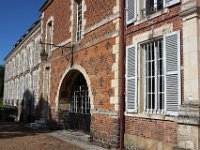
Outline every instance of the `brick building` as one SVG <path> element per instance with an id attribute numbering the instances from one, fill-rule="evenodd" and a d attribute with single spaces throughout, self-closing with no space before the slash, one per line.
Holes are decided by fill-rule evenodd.
<path id="1" fill-rule="evenodd" d="M 37 107 L 39 100 L 40 88 L 38 87 L 40 78 L 39 76 L 40 68 L 40 57 L 41 45 L 39 44 L 41 37 L 41 24 L 40 20 L 34 23 L 31 28 L 27 30 L 25 34 L 20 38 L 14 46 L 13 50 L 9 53 L 5 59 L 5 68 L 4 91 L 4 98 L 3 102 L 5 106 L 6 105 L 17 106 L 19 111 L 17 120 L 21 119 L 25 121 L 30 121 L 34 119 L 33 116 L 35 116 L 35 108 Z"/>
<path id="2" fill-rule="evenodd" d="M 66 129 L 77 130 L 90 135 L 90 140 L 104 147 L 110 148 L 114 148 L 137 149 L 153 150 L 178 149 L 180 148 L 200 150 L 199 135 L 199 58 L 199 8 L 200 4 L 199 0 L 95 0 L 47 0 L 41 8 L 41 23 L 39 23 L 40 29 L 42 49 L 41 54 L 41 62 L 38 67 L 40 79 L 38 90 L 39 103 L 42 105 L 42 113 L 40 117 L 47 118 L 51 124 L 55 123 L 61 125 Z M 10 62 L 15 56 L 18 46 L 6 57 L 6 75 L 5 86 L 8 92 L 12 91 L 8 83 L 23 75 L 33 71 L 26 71 L 25 73 L 10 77 Z M 5 103 L 9 103 L 11 94 L 5 93 L 4 96 Z"/>
<path id="3" fill-rule="evenodd" d="M 48 102 L 49 108 L 48 116 L 51 121 L 55 121 L 64 125 L 66 129 L 70 129 L 82 131 L 90 135 L 91 140 L 105 147 L 118 147 L 119 137 L 119 70 L 119 5 L 119 0 L 114 0 L 110 1 L 106 0 L 99 1 L 91 0 L 48 0 L 41 8 L 42 18 L 42 38 L 43 48 L 48 54 L 47 60 L 42 61 L 41 80 L 42 78 L 41 86 L 43 86 L 43 99 Z"/>
<path id="4" fill-rule="evenodd" d="M 133 148 L 159 150 L 178 148 L 192 149 L 196 150 L 200 149 L 199 130 L 199 63 L 199 15 L 199 0 L 152 0 L 148 1 L 138 0 L 126 0 L 127 9 L 126 28 L 125 34 L 126 38 L 126 101 L 125 124 L 125 148 Z"/>

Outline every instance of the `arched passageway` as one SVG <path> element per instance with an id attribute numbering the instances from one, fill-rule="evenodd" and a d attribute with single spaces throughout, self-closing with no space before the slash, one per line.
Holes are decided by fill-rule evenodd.
<path id="1" fill-rule="evenodd" d="M 90 124 L 91 120 L 90 107 L 90 101 L 87 83 L 84 77 L 80 72 L 76 70 L 72 70 L 65 77 L 61 86 L 59 97 L 59 106 L 58 104 L 59 110 L 59 120 L 64 120 L 65 124 L 65 128 L 73 130 L 80 131 L 90 134 Z"/>

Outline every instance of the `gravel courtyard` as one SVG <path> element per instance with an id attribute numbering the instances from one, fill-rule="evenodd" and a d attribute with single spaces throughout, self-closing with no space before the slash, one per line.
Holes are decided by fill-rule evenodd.
<path id="1" fill-rule="evenodd" d="M 17 123 L 5 122 L 0 122 L 0 150 L 84 150 L 80 148 L 71 144 L 64 142 L 45 133 L 40 133 L 37 131 L 33 131 Z"/>

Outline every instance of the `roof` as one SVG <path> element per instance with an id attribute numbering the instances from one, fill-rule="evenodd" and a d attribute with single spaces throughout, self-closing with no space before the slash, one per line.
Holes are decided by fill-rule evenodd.
<path id="1" fill-rule="evenodd" d="M 40 23 L 41 19 L 38 19 L 38 20 L 34 22 L 30 28 L 26 31 L 24 35 L 22 35 L 20 39 L 13 45 L 13 48 L 4 59 L 5 62 L 7 58 L 14 52 L 16 47 L 27 37 L 28 37 L 28 35 L 34 28 L 35 27 Z"/>
<path id="2" fill-rule="evenodd" d="M 46 1 L 39 10 L 41 12 L 42 12 L 54 1 L 52 0 L 46 0 Z"/>

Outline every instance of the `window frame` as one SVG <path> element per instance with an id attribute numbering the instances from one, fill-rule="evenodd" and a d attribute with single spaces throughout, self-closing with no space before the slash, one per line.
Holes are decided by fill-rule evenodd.
<path id="1" fill-rule="evenodd" d="M 77 0 L 75 1 L 76 5 L 76 41 L 80 41 L 82 39 L 83 25 L 83 0 Z M 79 20 L 79 12 L 80 11 L 81 11 L 80 15 L 81 15 L 80 19 L 82 20 Z M 79 5 L 81 5 L 81 9 L 79 10 Z M 81 22 L 80 24 L 78 23 Z M 80 31 L 79 29 L 80 27 Z"/>
<path id="2" fill-rule="evenodd" d="M 54 30 L 54 18 L 51 16 L 46 23 L 46 29 L 45 33 L 46 31 L 45 39 L 46 43 L 50 44 L 53 44 L 53 40 Z M 45 46 L 45 50 L 48 54 L 48 56 L 50 56 L 52 52 L 52 48 L 53 46 L 52 45 L 48 45 L 46 44 Z M 49 41 L 48 37 L 49 38 L 50 36 L 50 43 Z M 49 34 L 48 32 L 49 30 Z"/>
<path id="3" fill-rule="evenodd" d="M 155 31 L 159 34 L 158 35 L 157 37 L 153 38 L 153 40 L 163 39 L 163 43 L 162 48 L 163 46 L 163 60 L 164 66 L 163 64 L 164 74 L 164 85 L 165 90 L 164 100 L 164 109 L 162 108 L 163 111 L 160 113 L 153 113 L 153 114 L 145 112 L 146 105 L 145 102 L 146 101 L 145 94 L 145 89 L 144 89 L 146 85 L 144 82 L 145 76 L 144 67 L 145 63 L 145 56 L 142 50 L 142 45 L 149 42 L 150 41 L 149 37 L 145 36 L 144 38 L 140 40 L 136 40 L 136 43 L 135 43 L 131 45 L 135 45 L 139 48 L 138 52 L 140 52 L 138 56 L 138 67 L 144 68 L 142 70 L 138 72 L 139 82 L 137 94 L 139 95 L 137 103 L 138 103 L 138 107 L 139 113 L 134 114 L 134 113 L 129 111 L 126 106 L 126 115 L 129 116 L 141 116 L 153 118 L 162 118 L 166 116 L 172 117 L 171 119 L 178 115 L 178 109 L 181 104 L 181 99 L 182 94 L 181 83 L 181 41 L 180 30 L 171 32 L 170 31 L 164 34 L 158 30 L 159 31 Z M 171 58 L 171 54 L 170 56 L 166 55 L 166 50 L 170 52 L 170 49 L 166 49 L 167 45 L 171 43 L 165 43 L 166 41 L 166 37 L 171 38 L 168 40 L 172 40 L 172 44 L 175 38 L 171 37 L 173 35 L 177 35 L 175 39 L 176 42 L 174 44 L 174 50 L 177 55 L 173 62 L 176 61 L 178 65 L 176 73 L 172 74 L 177 74 L 178 78 L 178 83 L 177 80 L 173 79 L 174 80 L 170 83 L 175 83 L 173 87 L 171 87 L 175 90 L 178 89 L 174 99 L 170 97 L 168 98 L 165 97 L 168 94 L 172 95 L 173 93 L 166 91 L 166 87 L 171 86 L 171 85 L 168 81 L 166 86 L 166 59 L 168 56 L 168 59 Z M 129 48 L 127 44 L 126 49 Z M 172 63 L 172 67 L 173 65 L 175 63 Z M 175 102 L 175 108 L 174 106 L 173 108 L 174 104 Z M 166 106 L 166 102 L 168 103 Z M 127 97 L 127 92 L 126 95 Z"/>
<path id="4" fill-rule="evenodd" d="M 158 1 L 160 0 L 153 0 L 154 2 L 154 7 L 153 7 L 154 9 L 156 5 L 156 11 L 153 10 L 150 14 L 147 14 L 147 6 L 146 1 L 148 0 L 143 0 L 143 9 L 141 9 L 142 13 L 142 18 L 144 18 L 153 14 L 154 14 L 159 11 L 165 8 L 165 4 L 164 6 L 165 0 L 162 0 L 162 4 L 163 2 L 162 7 L 162 8 L 158 10 Z"/>
<path id="5" fill-rule="evenodd" d="M 164 52 L 164 40 L 161 36 L 160 38 L 158 38 L 153 41 L 148 41 L 144 43 L 141 44 L 141 48 L 143 51 L 143 57 L 142 62 L 144 70 L 144 73 L 142 74 L 142 78 L 144 81 L 143 86 L 142 84 L 144 91 L 144 112 L 148 114 L 164 114 L 165 108 L 165 84 L 165 74 L 164 57 L 165 57 Z M 154 61 L 154 72 L 155 70 L 154 77 L 154 107 L 156 108 L 152 109 L 149 109 L 150 106 L 153 108 L 153 101 L 151 105 L 149 105 L 148 106 L 147 91 L 147 86 L 148 88 L 147 81 L 147 69 L 146 65 L 147 61 L 146 57 L 147 55 L 146 49 L 144 47 L 145 45 L 150 47 L 150 43 L 151 44 L 153 45 Z M 160 83 L 159 80 L 159 79 L 162 75 L 163 80 L 162 83 L 163 92 L 160 92 L 158 83 Z M 161 42 L 162 54 L 162 58 L 158 57 L 160 53 L 158 51 L 159 46 L 157 46 L 156 48 L 155 43 L 160 44 Z M 159 68 L 158 61 L 162 60 L 162 74 L 158 74 L 158 66 Z M 162 102 L 162 104 L 160 103 L 158 98 L 160 93 L 162 93 L 164 94 Z M 162 109 L 159 109 L 159 107 L 161 108 L 162 106 Z M 152 75 L 151 78 L 153 77 Z M 151 90 L 152 92 L 152 89 Z"/>

